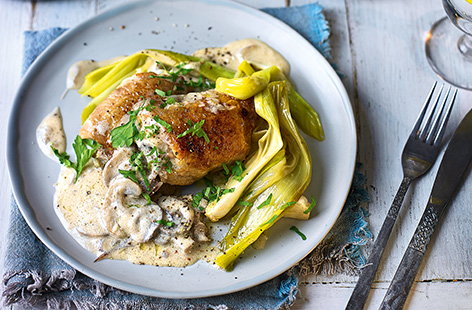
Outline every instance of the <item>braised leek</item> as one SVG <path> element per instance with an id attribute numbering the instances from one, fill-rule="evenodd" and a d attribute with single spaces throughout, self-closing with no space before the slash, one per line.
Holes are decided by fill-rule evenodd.
<path id="1" fill-rule="evenodd" d="M 257 177 L 246 190 L 247 194 L 244 199 L 253 203 L 249 206 L 242 206 L 233 218 L 228 232 L 222 244 L 224 252 L 217 257 L 215 262 L 220 267 L 226 269 L 230 268 L 237 257 L 265 231 L 283 216 L 283 212 L 288 208 L 293 206 L 300 198 L 311 180 L 311 157 L 305 141 L 300 135 L 291 115 L 289 106 L 288 93 L 286 82 L 274 82 L 269 84 L 267 91 L 269 91 L 277 108 L 282 134 L 286 142 L 285 151 L 285 163 L 281 165 L 274 164 Z M 275 182 L 268 182 L 267 173 L 283 175 Z M 268 205 L 261 208 L 256 207 L 270 196 L 272 197 Z M 262 188 L 262 193 L 258 194 Z"/>

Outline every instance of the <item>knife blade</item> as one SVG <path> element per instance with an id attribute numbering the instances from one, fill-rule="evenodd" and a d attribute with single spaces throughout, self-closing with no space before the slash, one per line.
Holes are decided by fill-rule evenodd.
<path id="1" fill-rule="evenodd" d="M 472 110 L 470 110 L 461 122 L 455 132 L 443 156 L 426 208 L 390 285 L 379 309 L 385 310 L 398 309 L 402 309 L 414 280 L 421 262 L 441 215 L 445 210 L 459 188 L 472 160 Z"/>

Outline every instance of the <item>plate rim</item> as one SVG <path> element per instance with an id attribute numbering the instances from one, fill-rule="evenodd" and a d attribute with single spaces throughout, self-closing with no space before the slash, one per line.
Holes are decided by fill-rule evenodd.
<path id="1" fill-rule="evenodd" d="M 313 251 L 320 243 L 332 228 L 340 214 L 347 198 L 354 174 L 357 150 L 357 138 L 356 123 L 351 101 L 341 80 L 324 56 L 309 42 L 301 35 L 287 24 L 269 14 L 245 4 L 229 0 L 197 0 L 201 2 L 211 4 L 215 3 L 222 4 L 238 10 L 242 10 L 256 17 L 269 20 L 292 36 L 296 36 L 302 41 L 309 53 L 315 56 L 323 65 L 327 75 L 340 96 L 343 103 L 342 107 L 346 109 L 353 138 L 353 146 L 349 168 L 349 179 L 344 185 L 346 189 L 344 194 L 340 196 L 343 203 L 338 209 L 335 219 L 326 226 L 324 233 L 320 235 L 320 241 L 313 246 L 309 251 L 294 263 L 282 264 L 279 271 L 269 273 L 268 277 L 261 279 L 257 278 L 249 284 L 241 285 L 233 285 L 233 289 L 228 289 L 224 291 L 208 290 L 203 294 L 176 292 L 166 292 L 129 283 L 122 280 L 114 279 L 90 269 L 75 258 L 67 253 L 50 239 L 37 220 L 32 206 L 29 202 L 24 191 L 24 185 L 22 181 L 20 164 L 17 158 L 17 148 L 15 148 L 15 129 L 19 120 L 22 97 L 28 87 L 28 82 L 34 78 L 34 73 L 43 66 L 48 59 L 48 55 L 55 52 L 69 39 L 73 37 L 83 29 L 104 18 L 116 15 L 129 8 L 133 8 L 159 2 L 159 0 L 140 0 L 115 6 L 97 15 L 91 17 L 64 32 L 51 43 L 33 62 L 23 76 L 17 90 L 9 113 L 6 144 L 7 166 L 14 197 L 20 212 L 30 228 L 42 243 L 61 259 L 75 269 L 95 280 L 119 289 L 138 294 L 156 297 L 178 299 L 217 296 L 240 291 L 255 286 L 272 279 L 283 273 L 299 262 Z"/>

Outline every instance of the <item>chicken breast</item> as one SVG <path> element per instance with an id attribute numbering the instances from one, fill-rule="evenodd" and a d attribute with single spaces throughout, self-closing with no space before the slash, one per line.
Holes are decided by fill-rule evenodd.
<path id="1" fill-rule="evenodd" d="M 138 115 L 138 121 L 142 130 L 146 132 L 147 128 L 152 128 L 156 125 L 161 127 L 158 133 L 137 142 L 139 148 L 145 153 L 151 152 L 152 148 L 156 147 L 161 156 L 161 166 L 165 165 L 165 169 L 160 168 L 157 172 L 162 182 L 177 185 L 185 185 L 190 184 L 203 177 L 210 171 L 225 163 L 227 164 L 237 160 L 243 160 L 248 154 L 250 150 L 252 133 L 255 126 L 256 115 L 252 99 L 240 100 L 214 90 L 197 93 L 190 93 L 177 99 L 177 103 L 161 108 L 157 106 L 152 109 L 143 109 Z M 156 119 L 161 120 L 171 126 L 162 126 Z M 203 121 L 200 131 L 198 124 Z"/>
<path id="2" fill-rule="evenodd" d="M 165 92 L 173 89 L 174 85 L 170 80 L 155 77 L 155 73 L 139 73 L 126 80 L 109 95 L 103 102 L 99 104 L 84 123 L 80 131 L 80 137 L 85 138 L 92 139 L 105 146 L 110 146 L 109 136 L 112 129 L 120 125 L 123 121 L 124 116 L 143 98 L 147 98 L 155 95 L 155 90 L 159 89 Z"/>
<path id="3" fill-rule="evenodd" d="M 165 105 L 162 97 L 156 95 L 155 88 L 165 92 L 175 88 L 173 82 L 167 79 L 158 78 L 149 73 L 140 73 L 126 81 L 106 98 L 91 114 L 80 130 L 81 137 L 92 139 L 109 148 L 111 147 L 109 138 L 111 130 L 128 121 L 127 112 L 142 106 L 144 101 L 153 103 L 151 108 L 141 109 L 137 118 L 138 129 L 146 134 L 136 143 L 140 151 L 147 155 L 150 182 L 159 178 L 162 182 L 175 185 L 188 185 L 203 177 L 210 171 L 225 164 L 244 159 L 250 151 L 251 139 L 257 117 L 252 98 L 245 100 L 239 100 L 228 95 L 212 90 L 173 96 L 175 102 Z M 200 122 L 204 122 L 200 129 L 194 126 Z"/>

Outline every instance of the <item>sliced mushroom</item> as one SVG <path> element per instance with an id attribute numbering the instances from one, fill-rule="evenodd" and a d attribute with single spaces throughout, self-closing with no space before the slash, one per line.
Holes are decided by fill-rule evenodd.
<path id="1" fill-rule="evenodd" d="M 128 161 L 131 156 L 133 152 L 132 148 L 117 148 L 114 152 L 112 157 L 106 164 L 103 170 L 103 179 L 106 186 L 110 185 L 111 180 L 120 175 L 119 169 L 125 167 L 119 167 L 127 164 L 129 165 Z"/>
<path id="2" fill-rule="evenodd" d="M 160 225 L 163 215 L 162 209 L 157 204 L 147 204 L 147 201 L 140 196 L 142 191 L 139 185 L 123 177 L 117 176 L 111 182 L 106 197 L 102 218 L 105 226 L 110 232 L 120 238 L 130 237 L 133 243 L 142 243 L 151 239 Z"/>

